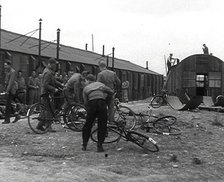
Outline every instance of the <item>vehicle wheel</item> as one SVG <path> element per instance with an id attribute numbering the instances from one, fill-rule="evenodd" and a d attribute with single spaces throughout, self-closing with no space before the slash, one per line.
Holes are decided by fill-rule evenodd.
<path id="1" fill-rule="evenodd" d="M 162 107 L 162 105 L 164 101 L 163 97 L 161 96 L 157 96 L 153 97 L 150 103 L 150 105 L 154 108 L 159 108 L 161 105 Z"/>
<path id="2" fill-rule="evenodd" d="M 165 117 L 161 117 L 157 119 L 154 121 L 153 120 L 153 125 L 155 128 L 163 126 L 170 126 L 174 124 L 177 120 L 177 118 L 173 116 L 163 116 Z"/>
<path id="3" fill-rule="evenodd" d="M 73 105 L 71 105 L 66 109 L 64 114 L 63 117 L 64 122 L 68 127 L 69 128 L 74 131 L 82 131 L 82 129 L 86 121 L 87 112 L 86 111 L 85 107 L 83 105 L 75 104 Z"/>
<path id="4" fill-rule="evenodd" d="M 155 130 L 158 134 L 167 135 L 180 135 L 181 133 L 181 129 L 178 128 L 173 126 L 159 126 L 154 128 Z"/>
<path id="5" fill-rule="evenodd" d="M 115 126 L 112 125 L 107 127 L 107 131 L 104 143 L 106 144 L 109 143 L 117 142 L 121 137 L 121 131 L 117 130 L 117 126 L 113 125 Z M 91 134 L 91 138 L 94 142 L 98 142 L 97 134 L 98 132 L 98 128 L 97 128 L 93 130 Z"/>
<path id="6" fill-rule="evenodd" d="M 37 104 L 32 105 L 28 111 L 27 115 L 28 117 L 28 122 L 29 126 L 33 132 L 37 133 L 38 134 L 42 134 L 46 133 L 49 129 L 52 122 L 50 119 L 53 120 L 53 116 L 52 114 L 47 107 L 40 103 L 35 103 Z M 49 120 L 46 119 L 49 118 Z"/>
<path id="7" fill-rule="evenodd" d="M 126 123 L 125 125 L 125 129 L 131 130 L 134 129 L 135 126 L 137 121 L 137 118 L 135 114 L 129 107 L 121 105 L 119 105 L 119 106 L 115 108 L 114 113 L 114 120 L 117 122 L 121 121 Z"/>
<path id="8" fill-rule="evenodd" d="M 156 142 L 151 138 L 147 136 L 140 133 L 134 131 L 130 131 L 128 134 L 129 140 L 130 141 L 134 143 L 142 148 L 147 152 L 158 152 L 159 150 L 159 149 Z"/>

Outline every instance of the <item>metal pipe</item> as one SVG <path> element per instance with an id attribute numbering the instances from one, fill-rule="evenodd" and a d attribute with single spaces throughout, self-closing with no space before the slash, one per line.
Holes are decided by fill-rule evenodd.
<path id="1" fill-rule="evenodd" d="M 103 44 L 102 56 L 105 57 L 105 46 Z"/>
<path id="2" fill-rule="evenodd" d="M 112 70 L 114 70 L 114 54 L 115 48 L 113 46 L 112 51 Z"/>
<path id="3" fill-rule="evenodd" d="M 59 57 L 60 45 L 60 30 L 58 27 L 57 32 L 57 50 L 56 57 L 57 61 L 59 61 Z"/>
<path id="4" fill-rule="evenodd" d="M 42 20 L 40 17 L 39 22 L 39 47 L 38 58 L 40 64 L 41 61 L 41 38 L 42 24 Z"/>

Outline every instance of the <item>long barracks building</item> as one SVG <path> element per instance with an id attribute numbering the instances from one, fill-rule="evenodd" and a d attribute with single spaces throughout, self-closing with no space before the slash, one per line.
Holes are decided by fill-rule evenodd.
<path id="1" fill-rule="evenodd" d="M 5 59 L 10 59 L 12 62 L 12 64 L 16 71 L 22 70 L 26 79 L 30 76 L 32 70 L 36 70 L 38 73 L 42 71 L 47 64 L 47 60 L 51 57 L 59 58 L 58 60 L 60 64 L 60 72 L 62 73 L 67 72 L 71 70 L 81 71 L 86 70 L 96 75 L 99 71 L 98 66 L 98 61 L 103 55 L 99 54 L 86 50 L 70 47 L 71 46 L 60 45 L 59 53 L 57 52 L 58 44 L 42 40 L 40 44 L 39 39 L 21 35 L 16 33 L 4 30 L 1 30 L 1 39 L 0 62 L 0 91 L 2 91 L 4 87 L 4 63 Z M 127 80 L 129 81 L 129 89 L 128 87 L 129 100 L 138 100 L 147 98 L 154 94 L 160 93 L 163 85 L 163 75 L 157 73 L 153 71 L 147 69 L 128 61 L 116 58 L 107 57 L 107 63 L 109 69 L 113 67 L 115 71 L 121 80 L 123 82 Z"/>

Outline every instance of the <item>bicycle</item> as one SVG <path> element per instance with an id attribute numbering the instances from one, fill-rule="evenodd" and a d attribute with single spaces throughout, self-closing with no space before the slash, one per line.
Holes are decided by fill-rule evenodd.
<path id="1" fill-rule="evenodd" d="M 158 148 L 157 142 L 150 137 L 141 133 L 131 130 L 126 129 L 126 122 L 123 120 L 118 122 L 114 121 L 113 124 L 108 124 L 107 127 L 107 134 L 105 139 L 104 144 L 110 144 L 108 143 L 119 142 L 121 138 L 122 139 L 125 141 L 129 141 L 132 142 L 142 148 L 147 152 L 158 152 L 159 150 L 159 146 Z M 93 130 L 91 134 L 91 138 L 94 142 L 98 142 L 97 137 L 98 128 L 97 128 Z"/>
<path id="2" fill-rule="evenodd" d="M 176 123 L 177 119 L 176 117 L 170 115 L 166 116 L 159 117 L 153 114 L 152 113 L 151 109 L 149 114 L 141 113 L 141 112 L 135 115 L 139 117 L 139 122 L 141 130 L 142 129 L 147 131 L 145 132 L 154 132 L 158 134 L 167 135 L 180 135 L 182 130 L 175 126 L 173 125 Z M 147 117 L 147 119 L 144 118 Z"/>
<path id="3" fill-rule="evenodd" d="M 167 103 L 166 99 L 167 95 L 167 91 L 166 90 L 162 90 L 160 94 L 159 95 L 155 95 L 154 98 L 153 96 L 150 102 L 150 105 L 154 108 L 158 108 L 162 106 L 162 105 L 166 105 Z"/>
<path id="4" fill-rule="evenodd" d="M 50 127 L 52 123 L 60 123 L 64 128 L 64 124 L 65 125 L 70 129 L 74 130 L 75 126 L 74 125 L 74 120 L 67 120 L 68 114 L 70 110 L 68 108 L 74 108 L 82 106 L 73 102 L 66 110 L 61 109 L 53 111 L 53 108 L 51 104 L 47 105 L 46 105 L 41 102 L 34 104 L 29 108 L 29 109 L 27 113 L 28 121 L 29 126 L 33 132 L 39 134 L 43 134 L 49 131 Z M 59 98 L 62 96 L 56 97 L 54 97 L 49 94 L 46 94 L 48 95 L 44 95 L 50 100 L 50 103 L 54 103 L 54 99 Z M 41 121 L 43 124 L 41 128 L 38 127 L 38 125 Z M 61 119 L 61 118 L 63 118 L 63 123 Z M 77 117 L 73 117 L 76 118 L 77 120 Z"/>
<path id="5" fill-rule="evenodd" d="M 117 97 L 116 99 L 115 97 L 114 102 L 114 120 L 118 122 L 119 120 L 123 120 L 126 121 L 126 125 L 125 127 L 130 130 L 134 129 L 137 121 L 137 119 L 134 111 L 132 110 L 127 106 L 122 105 Z"/>
<path id="6" fill-rule="evenodd" d="M 14 114 L 11 115 L 14 116 L 18 116 L 19 114 L 20 118 L 21 119 L 27 118 L 26 117 L 26 115 L 28 110 L 30 106 L 23 103 L 22 102 L 18 96 L 18 94 L 17 94 L 15 95 L 14 96 L 12 104 L 11 102 L 11 107 Z M 1 94 L 0 92 L 0 115 L 1 119 L 4 119 L 5 117 L 6 101 L 7 94 L 6 92 L 2 92 Z"/>

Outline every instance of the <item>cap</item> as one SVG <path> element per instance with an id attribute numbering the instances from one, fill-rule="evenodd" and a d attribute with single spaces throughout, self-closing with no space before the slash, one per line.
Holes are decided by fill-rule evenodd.
<path id="1" fill-rule="evenodd" d="M 99 66 L 102 67 L 106 67 L 106 63 L 104 59 L 101 59 L 98 63 Z"/>
<path id="2" fill-rule="evenodd" d="M 95 81 L 95 76 L 92 74 L 88 74 L 86 78 L 88 81 Z"/>

